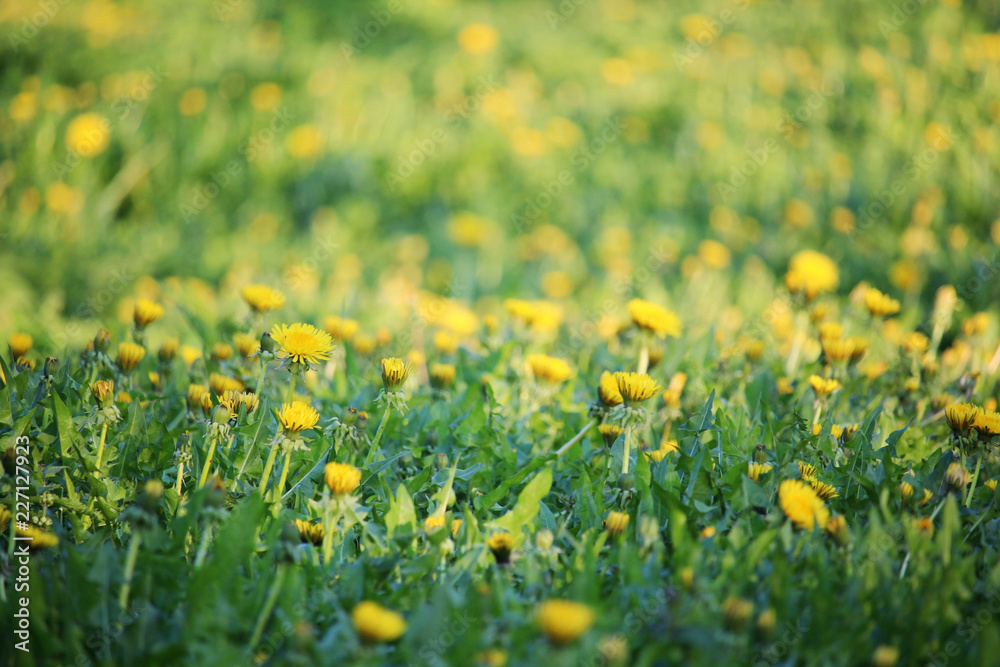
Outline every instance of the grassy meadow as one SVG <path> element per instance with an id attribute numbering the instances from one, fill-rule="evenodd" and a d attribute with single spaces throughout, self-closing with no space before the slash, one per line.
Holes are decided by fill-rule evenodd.
<path id="1" fill-rule="evenodd" d="M 990 0 L 808 1 L 758 0 L 263 1 L 5 0 L 0 18 L 0 663 L 14 665 L 536 665 L 605 667 L 687 665 L 817 666 L 996 665 L 1000 649 L 1000 281 L 1000 5 Z"/>

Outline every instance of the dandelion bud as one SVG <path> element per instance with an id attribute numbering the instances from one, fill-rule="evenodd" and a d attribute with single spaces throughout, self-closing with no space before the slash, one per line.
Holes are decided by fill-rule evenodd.
<path id="1" fill-rule="evenodd" d="M 161 362 L 166 363 L 170 362 L 174 358 L 179 346 L 177 339 L 173 338 L 169 338 L 162 343 L 158 351 L 158 357 Z"/>
<path id="2" fill-rule="evenodd" d="M 270 333 L 265 331 L 261 336 L 260 341 L 260 349 L 262 353 L 273 353 L 275 346 L 275 342 Z"/>
<path id="3" fill-rule="evenodd" d="M 753 458 L 754 462 L 760 464 L 764 464 L 768 462 L 768 455 L 765 447 L 763 444 L 759 444 L 755 449 L 753 454 Z"/>
<path id="4" fill-rule="evenodd" d="M 549 529 L 543 529 L 536 533 L 535 540 L 535 546 L 539 551 L 546 552 L 553 546 L 554 540 L 554 535 Z"/>
<path id="5" fill-rule="evenodd" d="M 357 422 L 359 415 L 357 408 L 352 407 L 348 407 L 346 411 L 342 415 L 340 420 L 343 424 L 347 426 L 353 426 Z"/>
<path id="6" fill-rule="evenodd" d="M 723 613 L 726 626 L 729 630 L 734 631 L 738 630 L 745 626 L 753 612 L 753 604 L 748 600 L 740 598 L 730 597 L 725 600 L 722 606 Z"/>
<path id="7" fill-rule="evenodd" d="M 618 488 L 624 491 L 629 491 L 635 489 L 635 477 L 630 473 L 624 473 L 619 475 L 617 482 Z"/>
<path id="8" fill-rule="evenodd" d="M 872 663 L 873 667 L 895 667 L 899 658 L 899 653 L 898 649 L 892 646 L 884 645 L 877 647 L 872 656 Z"/>
<path id="9" fill-rule="evenodd" d="M 776 622 L 776 611 L 772 608 L 768 608 L 759 615 L 756 624 L 756 628 L 760 636 L 765 639 L 769 638 L 773 633 Z"/>
<path id="10" fill-rule="evenodd" d="M 231 416 L 230 410 L 226 406 L 219 404 L 212 411 L 211 418 L 214 423 L 220 425 L 228 423 Z"/>
<path id="11" fill-rule="evenodd" d="M 497 532 L 490 537 L 487 543 L 488 547 L 493 554 L 498 565 L 507 565 L 510 561 L 510 557 L 514 544 L 513 536 L 507 532 Z"/>
<path id="12" fill-rule="evenodd" d="M 444 469 L 448 467 L 448 457 L 446 453 L 442 452 L 438 452 L 436 456 L 436 464 L 439 469 Z"/>
<path id="13" fill-rule="evenodd" d="M 52 357 L 48 357 L 45 361 L 43 369 L 43 373 L 44 377 L 51 377 L 58 373 L 60 369 L 60 362 L 58 358 Z"/>
<path id="14" fill-rule="evenodd" d="M 829 519 L 826 526 L 826 531 L 839 546 L 846 546 L 849 541 L 849 534 L 847 524 L 843 515 L 836 515 Z"/>
<path id="15" fill-rule="evenodd" d="M 93 341 L 94 348 L 97 352 L 106 353 L 110 347 L 111 335 L 107 329 L 102 328 L 98 330 Z"/>
<path id="16" fill-rule="evenodd" d="M 966 468 L 960 462 L 954 461 L 948 467 L 945 476 L 945 480 L 950 489 L 956 491 L 964 489 L 969 480 L 969 474 Z"/>
<path id="17" fill-rule="evenodd" d="M 613 537 L 621 535 L 628 526 L 630 518 L 629 514 L 615 511 L 612 511 L 604 521 L 603 525 L 606 531 Z"/>

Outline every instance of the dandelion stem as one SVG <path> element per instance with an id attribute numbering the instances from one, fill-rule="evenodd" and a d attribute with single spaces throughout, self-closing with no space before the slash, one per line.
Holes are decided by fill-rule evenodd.
<path id="1" fill-rule="evenodd" d="M 176 491 L 179 497 L 182 492 L 182 485 L 184 473 L 184 462 L 179 462 L 178 466 L 176 482 Z"/>
<path id="2" fill-rule="evenodd" d="M 280 503 L 282 499 L 282 492 L 286 483 L 290 465 L 291 451 L 290 449 L 286 454 L 280 480 L 274 491 L 273 497 L 275 503 Z"/>
<path id="3" fill-rule="evenodd" d="M 973 494 L 976 488 L 981 468 L 982 459 L 982 455 L 978 456 L 973 476 L 965 503 L 966 507 L 970 506 Z"/>
<path id="4" fill-rule="evenodd" d="M 291 376 L 291 380 L 288 393 L 286 403 L 292 403 L 294 396 L 294 392 L 296 384 L 297 378 L 297 373 L 292 371 Z"/>
<path id="5" fill-rule="evenodd" d="M 262 390 L 267 368 L 266 360 L 261 355 L 260 360 L 261 373 L 260 373 L 256 391 L 255 396 L 259 398 Z"/>
<path id="6" fill-rule="evenodd" d="M 95 476 L 100 476 L 101 462 L 105 445 L 108 427 L 108 423 L 106 420 L 103 425 L 97 453 L 97 459 Z"/>
<path id="7" fill-rule="evenodd" d="M 644 374 L 648 370 L 649 360 L 649 351 L 647 343 L 644 340 L 640 349 L 640 353 L 637 372 L 640 374 Z"/>
<path id="8" fill-rule="evenodd" d="M 200 541 L 194 564 L 194 568 L 200 568 L 207 556 L 208 548 L 211 540 L 212 530 L 211 525 L 205 528 Z"/>
<path id="9" fill-rule="evenodd" d="M 261 477 L 258 490 L 262 497 L 266 488 L 269 477 L 275 461 L 278 449 L 277 442 L 271 444 L 271 451 L 265 465 L 263 473 Z"/>
<path id="10" fill-rule="evenodd" d="M 390 415 L 392 408 L 391 404 L 387 405 L 381 421 L 371 445 L 368 455 L 366 459 L 366 463 L 370 461 L 373 454 L 377 448 L 382 437 Z"/>
<path id="11" fill-rule="evenodd" d="M 134 573 L 138 552 L 141 542 L 141 533 L 137 532 L 133 534 L 126 560 L 123 585 L 119 595 L 119 603 L 121 608 L 125 609 L 127 605 L 132 580 Z"/>
<path id="12" fill-rule="evenodd" d="M 623 461 L 622 474 L 628 474 L 630 461 L 631 442 L 632 432 L 632 427 L 627 427 L 625 434 L 624 442 Z"/>
<path id="13" fill-rule="evenodd" d="M 209 450 L 207 458 L 201 474 L 198 486 L 199 488 L 204 486 L 207 480 L 210 468 L 213 460 L 217 442 L 216 436 L 212 435 L 209 440 Z"/>
<path id="14" fill-rule="evenodd" d="M 267 620 L 272 612 L 280 592 L 285 576 L 285 566 L 282 562 L 278 566 L 276 575 L 268 594 L 265 604 L 257 620 L 250 642 L 251 651 L 256 646 L 260 638 Z"/>
<path id="15" fill-rule="evenodd" d="M 587 422 L 587 423 L 578 433 L 561 447 L 556 452 L 557 456 L 560 456 L 568 450 L 581 439 L 596 422 L 596 420 L 592 419 Z"/>

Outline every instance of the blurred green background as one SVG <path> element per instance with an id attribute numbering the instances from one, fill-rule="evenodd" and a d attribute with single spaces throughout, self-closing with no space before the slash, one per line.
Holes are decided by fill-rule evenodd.
<path id="1" fill-rule="evenodd" d="M 1000 241 L 997 132 L 1000 108 L 1000 7 L 993 0 L 905 2 L 643 2 L 600 0 L 477 2 L 418 0 L 337 3 L 222 0 L 205 3 L 7 0 L 0 9 L 0 286 L 0 330 L 49 331 L 50 345 L 81 344 L 126 296 L 161 288 L 148 281 L 202 295 L 205 310 L 217 307 L 209 287 L 229 296 L 250 281 L 284 288 L 299 311 L 319 315 L 347 310 L 381 324 L 386 309 L 422 290 L 454 296 L 488 312 L 503 296 L 542 296 L 586 312 L 629 291 L 655 252 L 654 280 L 636 288 L 667 290 L 706 265 L 754 282 L 767 274 L 780 276 L 790 253 L 805 246 L 822 250 L 840 262 L 845 287 L 862 279 L 922 300 L 949 281 L 971 305 L 995 300 L 996 240 Z"/>

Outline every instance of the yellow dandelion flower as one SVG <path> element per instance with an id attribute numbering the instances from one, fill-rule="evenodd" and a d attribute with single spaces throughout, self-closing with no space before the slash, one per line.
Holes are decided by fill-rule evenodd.
<path id="1" fill-rule="evenodd" d="M 617 536 L 622 534 L 628 526 L 630 518 L 630 514 L 615 511 L 611 511 L 603 522 L 604 529 L 612 536 Z"/>
<path id="2" fill-rule="evenodd" d="M 15 532 L 18 537 L 26 538 L 30 550 L 37 550 L 54 547 L 59 544 L 59 538 L 55 534 L 44 531 L 34 526 L 29 526 L 23 528 L 15 525 Z"/>
<path id="3" fill-rule="evenodd" d="M 624 403 L 628 406 L 634 406 L 639 404 L 663 391 L 662 386 L 648 375 L 632 372 L 615 372 L 614 377 Z"/>
<path id="4" fill-rule="evenodd" d="M 476 55 L 488 53 L 495 48 L 499 40 L 499 34 L 496 29 L 489 25 L 481 23 L 473 23 L 462 28 L 458 35 L 458 42 L 463 51 L 467 53 Z"/>
<path id="5" fill-rule="evenodd" d="M 800 476 L 803 480 L 808 481 L 816 478 L 817 472 L 816 466 L 811 464 L 807 464 L 800 461 L 795 462 L 799 468 Z"/>
<path id="6" fill-rule="evenodd" d="M 606 406 L 613 407 L 622 404 L 623 400 L 614 376 L 609 371 L 604 371 L 600 377 L 598 389 L 598 396 L 601 403 Z"/>
<path id="7" fill-rule="evenodd" d="M 141 329 L 158 320 L 165 314 L 164 307 L 160 304 L 148 299 L 140 298 L 135 303 L 133 314 L 133 320 L 137 329 Z"/>
<path id="8" fill-rule="evenodd" d="M 431 533 L 444 526 L 446 518 L 443 514 L 439 515 L 432 515 L 426 518 L 423 524 L 424 532 Z"/>
<path id="9" fill-rule="evenodd" d="M 598 427 L 598 431 L 602 436 L 607 446 L 611 447 L 616 440 L 624 431 L 620 426 L 613 424 L 600 424 Z"/>
<path id="10" fill-rule="evenodd" d="M 773 466 L 768 463 L 764 463 L 750 462 L 748 465 L 748 469 L 747 476 L 755 482 L 758 482 L 761 476 L 770 472 Z"/>
<path id="11" fill-rule="evenodd" d="M 906 499 L 912 497 L 914 490 L 913 486 L 907 480 L 902 480 L 899 486 L 899 491 L 902 498 Z"/>
<path id="12" fill-rule="evenodd" d="M 1000 413 L 992 410 L 979 409 L 976 413 L 973 424 L 973 428 L 982 435 L 987 435 L 991 436 L 1000 435 Z"/>
<path id="13" fill-rule="evenodd" d="M 923 517 L 918 519 L 915 519 L 913 524 L 915 529 L 932 537 L 934 530 L 933 521 L 928 517 Z"/>
<path id="14" fill-rule="evenodd" d="M 842 385 L 835 379 L 825 379 L 816 375 L 812 375 L 809 379 L 809 383 L 818 397 L 824 397 L 840 389 Z"/>
<path id="15" fill-rule="evenodd" d="M 457 372 L 455 367 L 449 364 L 435 363 L 429 367 L 429 374 L 432 387 L 439 389 L 446 389 L 452 385 L 456 377 Z"/>
<path id="16" fill-rule="evenodd" d="M 259 313 L 279 309 L 283 307 L 285 303 L 285 295 L 280 291 L 265 285 L 259 284 L 246 285 L 242 290 L 242 295 L 244 299 L 253 310 Z"/>
<path id="17" fill-rule="evenodd" d="M 915 354 L 920 354 L 928 350 L 930 342 L 926 335 L 919 332 L 912 332 L 903 337 L 900 344 L 905 352 Z"/>
<path id="18" fill-rule="evenodd" d="M 211 395 L 208 387 L 198 384 L 192 384 L 188 386 L 187 395 L 187 404 L 191 410 L 202 409 L 207 412 L 212 406 Z"/>
<path id="19" fill-rule="evenodd" d="M 243 391 L 244 387 L 243 383 L 238 379 L 226 376 L 219 373 L 212 373 L 209 378 L 209 385 L 215 394 L 220 397 L 231 391 Z"/>
<path id="20" fill-rule="evenodd" d="M 217 361 L 225 361 L 231 358 L 233 354 L 233 348 L 225 343 L 219 342 L 214 344 L 211 350 L 211 357 Z"/>
<path id="21" fill-rule="evenodd" d="M 668 335 L 677 339 L 680 335 L 682 325 L 680 318 L 673 312 L 659 305 L 640 299 L 631 299 L 627 305 L 628 310 L 634 324 L 642 329 L 650 331 L 662 339 Z"/>
<path id="22" fill-rule="evenodd" d="M 828 500 L 840 496 L 835 487 L 831 485 L 814 478 L 808 480 L 813 489 L 822 500 Z"/>
<path id="23" fill-rule="evenodd" d="M 8 340 L 8 344 L 12 354 L 12 358 L 17 359 L 26 355 L 33 348 L 33 339 L 29 334 L 21 333 L 13 333 Z"/>
<path id="24" fill-rule="evenodd" d="M 992 492 L 995 492 L 998 483 L 997 479 L 991 479 L 984 482 L 984 486 Z"/>
<path id="25" fill-rule="evenodd" d="M 864 295 L 864 304 L 872 316 L 879 317 L 883 317 L 896 314 L 900 309 L 900 302 L 894 299 L 874 288 L 868 288 Z"/>
<path id="26" fill-rule="evenodd" d="M 65 137 L 67 147 L 72 151 L 82 157 L 88 158 L 96 156 L 105 150 L 109 142 L 111 125 L 107 119 L 97 113 L 84 113 L 74 118 L 67 127 Z"/>
<path id="27" fill-rule="evenodd" d="M 134 369 L 145 356 L 146 352 L 144 347 L 135 343 L 123 342 L 119 344 L 117 362 L 119 366 L 124 372 L 128 372 Z"/>
<path id="28" fill-rule="evenodd" d="M 290 325 L 276 325 L 271 329 L 271 334 L 276 346 L 276 356 L 280 359 L 286 358 L 297 364 L 314 365 L 324 360 L 328 360 L 334 348 L 332 340 L 329 334 L 309 324 L 297 323 Z"/>
<path id="29" fill-rule="evenodd" d="M 203 357 L 203 354 L 201 350 L 191 345 L 181 345 L 179 351 L 179 352 L 186 366 L 190 367 L 197 361 Z"/>
<path id="30" fill-rule="evenodd" d="M 945 414 L 947 422 L 954 432 L 959 433 L 964 432 L 975 424 L 979 415 L 984 411 L 977 406 L 967 403 L 952 403 L 945 408 Z"/>
<path id="31" fill-rule="evenodd" d="M 568 363 L 561 359 L 541 354 L 530 354 L 527 360 L 528 366 L 534 378 L 553 384 L 563 383 L 572 376 L 573 372 Z"/>
<path id="32" fill-rule="evenodd" d="M 537 617 L 540 627 L 551 643 L 558 645 L 562 645 L 570 643 L 589 630 L 594 621 L 594 612 L 586 605 L 572 601 L 553 599 L 541 603 L 538 608 Z"/>
<path id="33" fill-rule="evenodd" d="M 954 461 L 946 468 L 945 480 L 948 486 L 954 490 L 960 490 L 965 488 L 969 481 L 970 476 L 968 471 L 961 462 Z"/>
<path id="34" fill-rule="evenodd" d="M 326 464 L 324 471 L 324 478 L 327 485 L 331 492 L 335 495 L 344 495 L 353 492 L 359 485 L 361 481 L 361 471 L 351 465 L 332 462 Z"/>
<path id="35" fill-rule="evenodd" d="M 825 528 L 827 532 L 835 541 L 839 545 L 844 546 L 849 542 L 849 534 L 846 520 L 843 515 L 835 515 L 828 520 Z"/>
<path id="36" fill-rule="evenodd" d="M 311 522 L 299 519 L 295 519 L 295 525 L 299 532 L 301 541 L 305 543 L 310 543 L 317 546 L 321 545 L 325 536 L 325 530 L 321 522 Z"/>
<path id="37" fill-rule="evenodd" d="M 779 488 L 779 503 L 785 515 L 795 524 L 804 530 L 811 530 L 815 527 L 824 528 L 829 517 L 829 511 L 812 487 L 799 480 L 790 479 L 782 482 Z"/>
<path id="38" fill-rule="evenodd" d="M 827 255 L 811 250 L 804 250 L 797 253 L 791 258 L 788 271 L 785 278 L 786 287 L 793 293 L 803 293 L 807 299 L 811 301 L 822 292 L 831 291 L 836 288 L 839 282 L 839 271 L 836 264 Z"/>
<path id="39" fill-rule="evenodd" d="M 219 403 L 224 406 L 234 415 L 238 414 L 240 407 L 245 406 L 247 414 L 253 413 L 257 408 L 259 404 L 259 399 L 253 392 L 243 392 L 236 390 L 228 390 L 222 396 Z"/>
<path id="40" fill-rule="evenodd" d="M 114 393 L 114 381 L 110 379 L 105 380 L 100 380 L 93 382 L 90 386 L 91 391 L 95 399 L 103 407 L 107 407 Z"/>
<path id="41" fill-rule="evenodd" d="M 832 362 L 845 362 L 852 358 L 854 350 L 854 345 L 852 339 L 822 339 L 822 347 L 825 357 Z"/>
<path id="42" fill-rule="evenodd" d="M 370 601 L 362 601 L 352 609 L 352 624 L 363 641 L 367 643 L 382 643 L 393 642 L 403 635 L 407 629 L 407 624 L 404 618 L 399 614 Z"/>
<path id="43" fill-rule="evenodd" d="M 491 535 L 487 542 L 487 546 L 494 556 L 498 564 L 504 565 L 510 562 L 510 556 L 514 546 L 514 539 L 512 535 L 504 530 Z"/>
<path id="44" fill-rule="evenodd" d="M 295 402 L 283 404 L 278 413 L 278 419 L 285 433 L 296 435 L 301 432 L 315 427 L 319 420 L 319 414 L 312 406 L 307 403 L 299 401 L 293 401 Z"/>
<path id="45" fill-rule="evenodd" d="M 393 357 L 381 359 L 382 375 L 383 383 L 386 391 L 391 392 L 395 392 L 399 390 L 413 371 L 412 365 L 404 362 L 398 358 Z"/>

